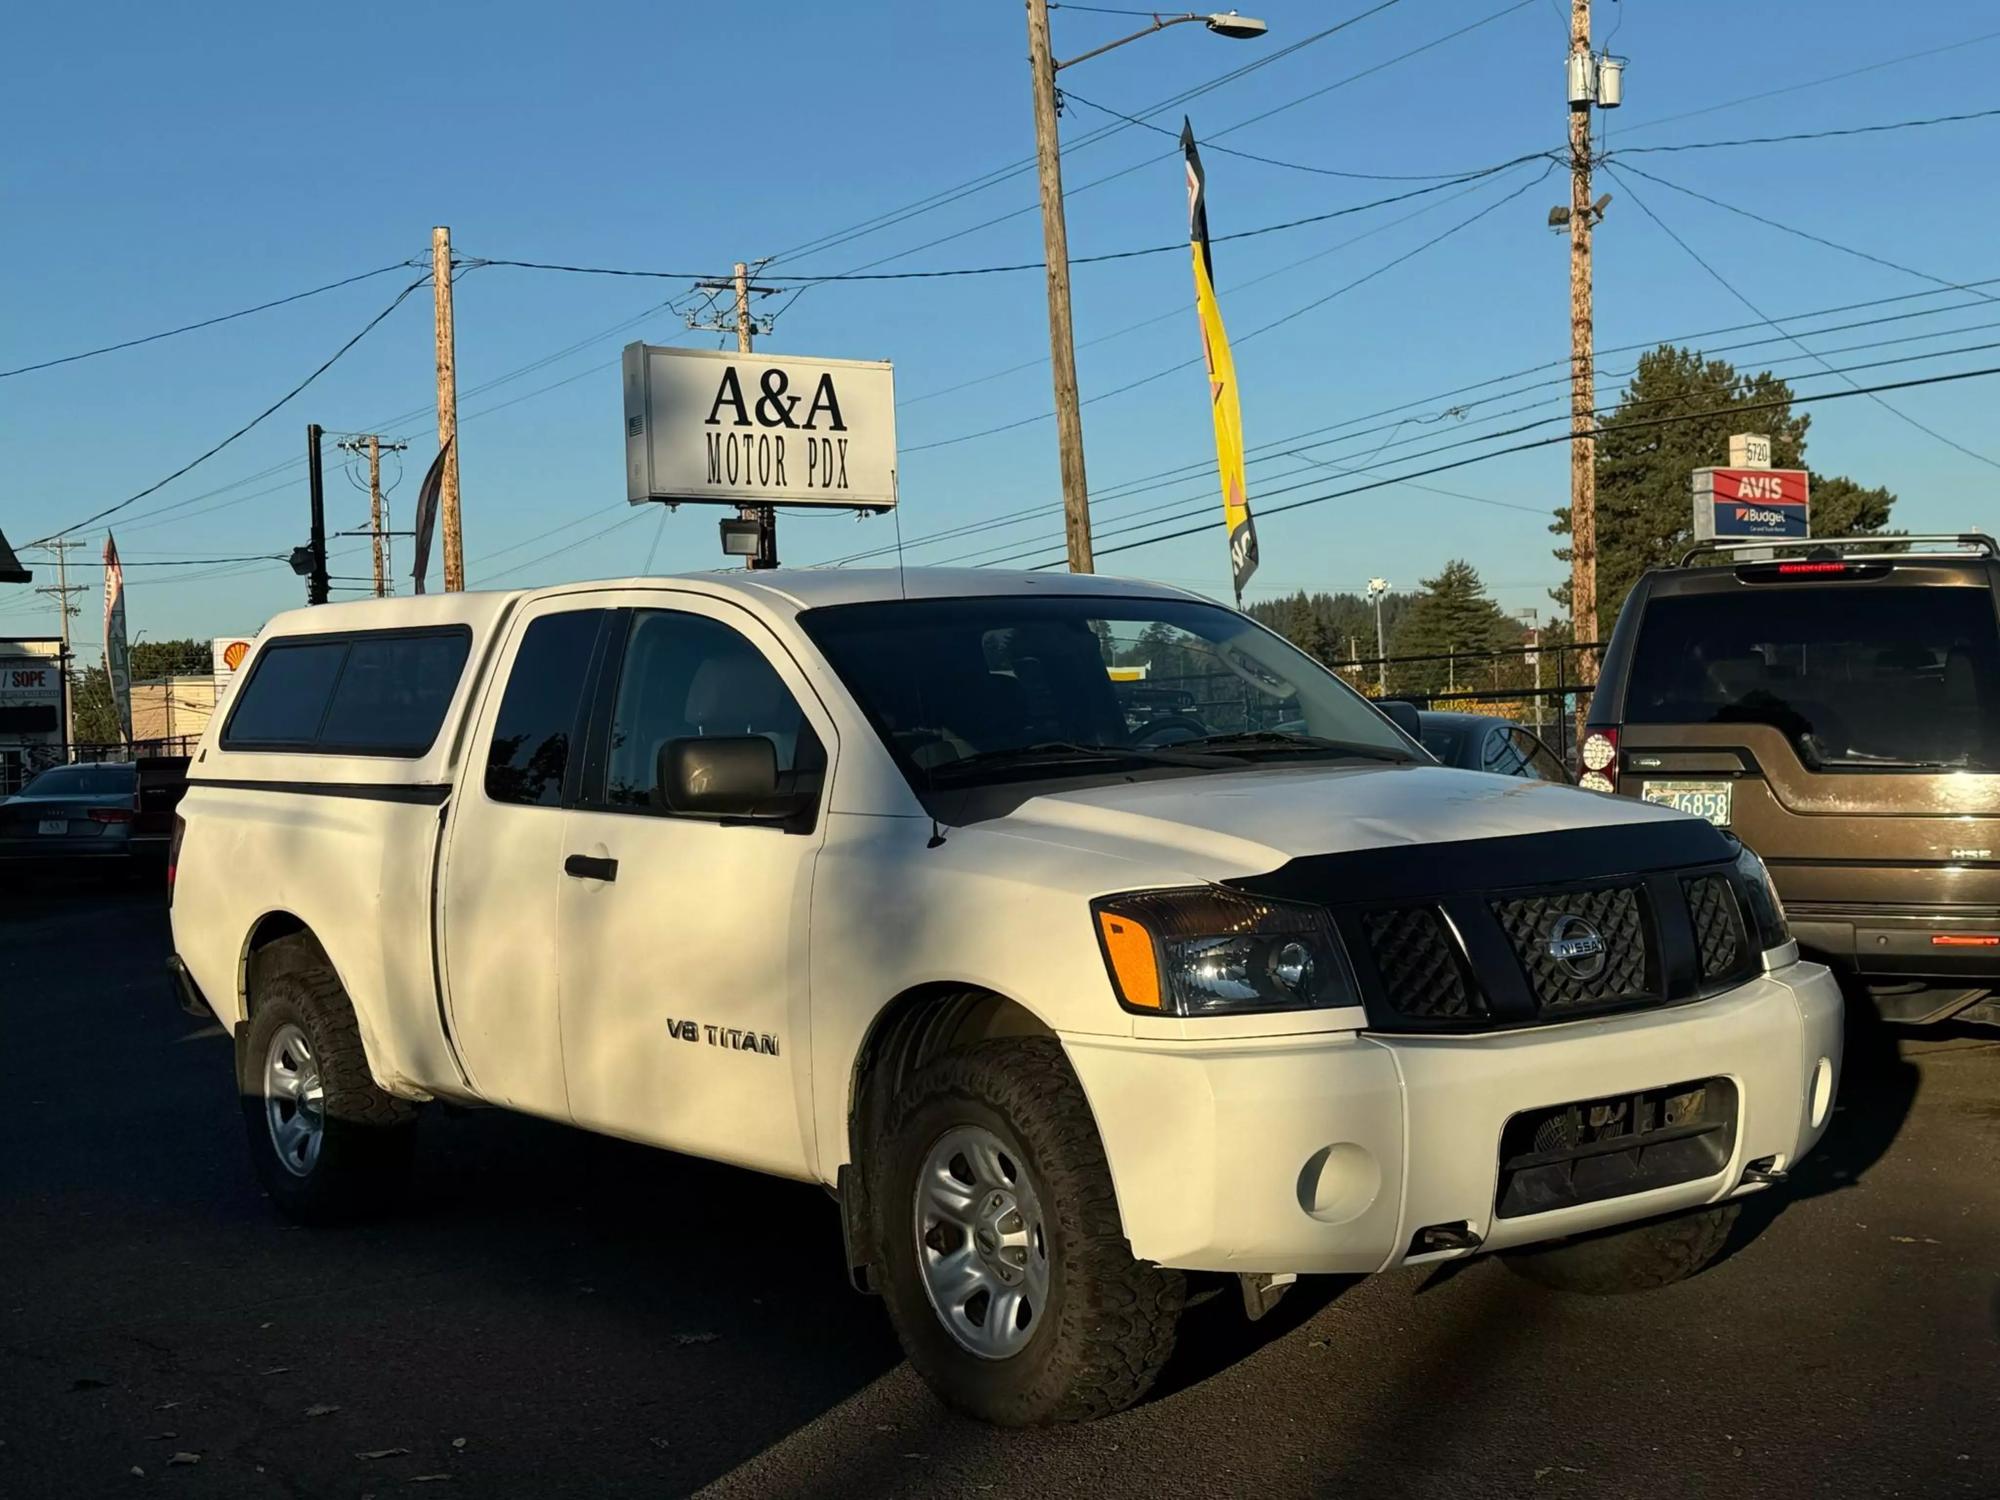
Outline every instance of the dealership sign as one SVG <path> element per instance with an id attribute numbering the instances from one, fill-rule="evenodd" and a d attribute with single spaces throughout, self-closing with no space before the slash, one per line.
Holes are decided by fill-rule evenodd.
<path id="1" fill-rule="evenodd" d="M 628 499 L 632 502 L 778 504 L 877 510 L 894 506 L 896 454 L 893 372 L 889 363 L 706 351 L 633 344 L 624 349 L 623 368 Z"/>
<path id="2" fill-rule="evenodd" d="M 1717 467 L 1697 469 L 1693 477 L 1693 527 L 1696 540 L 1735 539 L 1801 539 L 1810 536 L 1808 471 L 1791 469 Z"/>

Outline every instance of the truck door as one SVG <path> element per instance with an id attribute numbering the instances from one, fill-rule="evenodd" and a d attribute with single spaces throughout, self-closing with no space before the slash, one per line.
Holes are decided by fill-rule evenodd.
<path id="1" fill-rule="evenodd" d="M 476 718 L 465 755 L 466 769 L 450 807 L 440 888 L 442 979 L 452 1039 L 479 1095 L 493 1102 L 558 1119 L 569 1117 L 560 1050 L 557 957 L 558 894 L 562 879 L 565 789 L 580 779 L 586 690 L 601 631 L 607 631 L 613 612 L 563 599 L 537 601 L 516 617 Z"/>
<path id="2" fill-rule="evenodd" d="M 562 1052 L 575 1121 L 602 1131 L 786 1175 L 812 1175 L 806 924 L 815 857 L 823 839 L 823 814 L 783 826 L 668 812 L 655 784 L 659 751 L 670 739 L 758 734 L 773 740 L 780 772 L 804 788 L 823 788 L 833 732 L 823 708 L 785 648 L 746 611 L 718 600 L 654 592 L 628 595 L 606 648 L 583 787 L 565 820 L 560 901 Z"/>

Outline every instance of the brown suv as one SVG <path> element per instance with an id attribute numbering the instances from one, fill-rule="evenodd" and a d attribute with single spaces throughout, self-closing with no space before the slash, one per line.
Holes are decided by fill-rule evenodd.
<path id="1" fill-rule="evenodd" d="M 1954 1019 L 2000 1025 L 2000 553 L 1988 535 L 1699 545 L 1674 568 L 1649 571 L 1629 595 L 1607 648 L 1582 750 L 1583 785 L 1677 806 L 1728 827 L 1767 861 L 1802 947 L 1862 980 L 1885 1019 L 1924 1023 Z"/>

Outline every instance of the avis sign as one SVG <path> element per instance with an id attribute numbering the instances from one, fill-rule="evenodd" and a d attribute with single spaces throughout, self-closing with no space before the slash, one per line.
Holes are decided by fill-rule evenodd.
<path id="1" fill-rule="evenodd" d="M 623 367 L 628 500 L 802 505 L 875 510 L 894 506 L 896 455 L 892 366 L 888 363 L 717 352 L 632 344 L 624 350 Z"/>
<path id="2" fill-rule="evenodd" d="M 1801 539 L 1810 536 L 1808 471 L 1792 469 L 1716 467 L 1693 471 L 1693 529 L 1696 540 L 1761 539 Z"/>

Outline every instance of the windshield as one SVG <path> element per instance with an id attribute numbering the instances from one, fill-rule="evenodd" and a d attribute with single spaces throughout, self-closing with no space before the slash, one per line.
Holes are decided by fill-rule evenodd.
<path id="1" fill-rule="evenodd" d="M 801 622 L 919 787 L 962 787 L 1011 780 L 1168 765 L 1190 774 L 1238 768 L 1251 761 L 1352 758 L 1402 760 L 1415 758 L 1400 734 L 1339 680 L 1291 646 L 1231 610 L 1188 601 L 1002 595 L 964 599 L 897 601 L 820 608 L 801 614 Z"/>
<path id="2" fill-rule="evenodd" d="M 1738 593 L 1656 599 L 1647 606 L 1626 694 L 1625 719 L 1638 724 L 1764 723 L 1783 731 L 1808 768 L 1846 772 L 1936 767 L 1990 772 L 2000 770 L 2000 634 L 1993 597 L 1985 588 L 1890 586 L 1856 583 L 1813 588 L 1751 588 Z"/>

